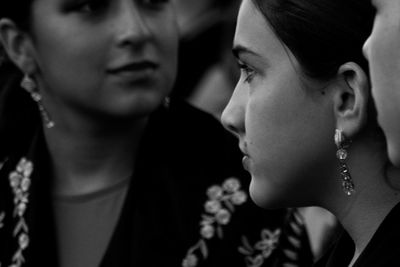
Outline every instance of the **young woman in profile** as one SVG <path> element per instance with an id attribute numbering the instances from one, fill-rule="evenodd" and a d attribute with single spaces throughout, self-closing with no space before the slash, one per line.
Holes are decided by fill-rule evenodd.
<path id="1" fill-rule="evenodd" d="M 0 0 L 0 41 L 5 52 L 0 71 L 0 267 L 42 266 L 60 267 L 193 266 L 272 266 L 283 249 L 279 242 L 286 218 L 286 209 L 263 214 L 249 201 L 246 192 L 247 180 L 240 169 L 239 151 L 232 144 L 232 140 L 216 119 L 176 100 L 164 101 L 174 84 L 177 56 L 177 31 L 173 7 L 169 1 L 145 0 L 36 0 L 16 1 Z M 303 257 L 306 246 L 293 247 L 296 263 Z M 306 242 L 303 235 L 299 234 L 296 245 Z"/>
<path id="2" fill-rule="evenodd" d="M 244 155 L 243 162 L 252 177 L 250 188 L 251 197 L 258 205 L 266 208 L 316 206 L 326 208 L 336 216 L 345 230 L 334 249 L 319 261 L 317 266 L 398 266 L 400 262 L 398 241 L 400 237 L 400 171 L 388 164 L 384 135 L 377 123 L 367 75 L 367 63 L 362 54 L 362 46 L 372 28 L 374 10 L 366 0 L 243 0 L 239 12 L 233 48 L 242 72 L 232 97 L 222 116 L 223 125 L 238 137 L 240 147 Z"/>

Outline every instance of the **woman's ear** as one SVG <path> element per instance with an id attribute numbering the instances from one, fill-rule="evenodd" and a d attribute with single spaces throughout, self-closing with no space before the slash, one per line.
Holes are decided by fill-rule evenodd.
<path id="1" fill-rule="evenodd" d="M 349 62 L 344 64 L 339 68 L 333 94 L 333 103 L 334 113 L 336 120 L 336 128 L 342 130 L 345 135 L 350 138 L 355 135 L 365 126 L 367 119 L 367 109 L 370 93 L 369 82 L 366 74 L 358 64 L 351 62 Z"/>
<path id="2" fill-rule="evenodd" d="M 2 18 L 0 21 L 0 41 L 3 46 L 5 51 L 9 58 L 22 72 L 27 73 L 32 73 L 35 71 L 36 65 L 34 58 L 33 48 L 31 39 L 29 35 L 19 29 L 15 23 L 11 20 L 7 18 Z"/>

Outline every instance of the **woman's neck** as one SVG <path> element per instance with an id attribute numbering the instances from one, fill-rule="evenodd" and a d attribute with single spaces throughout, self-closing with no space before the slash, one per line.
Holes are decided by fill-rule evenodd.
<path id="1" fill-rule="evenodd" d="M 400 202 L 400 169 L 392 169 L 387 172 L 386 170 L 385 154 L 376 151 L 372 151 L 369 147 L 356 147 L 350 152 L 350 156 L 348 162 L 349 169 L 354 181 L 356 191 L 353 195 L 348 196 L 341 192 L 334 193 L 339 197 L 330 203 L 336 203 L 327 208 L 336 216 L 355 243 L 355 253 L 350 266 L 352 266 L 369 242 L 385 218 L 396 204 Z"/>
<path id="2" fill-rule="evenodd" d="M 53 190 L 56 195 L 78 195 L 97 191 L 110 186 L 120 181 L 129 177 L 133 172 L 134 161 L 139 147 L 139 143 L 144 132 L 147 122 L 147 118 L 143 118 L 123 125 L 115 125 L 101 126 L 85 124 L 65 127 L 58 123 L 54 128 L 45 130 L 45 137 L 49 151 L 52 168 L 53 180 Z"/>

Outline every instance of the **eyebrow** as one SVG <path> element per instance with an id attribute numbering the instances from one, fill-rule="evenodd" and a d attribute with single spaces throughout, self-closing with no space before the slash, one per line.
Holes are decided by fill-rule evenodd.
<path id="1" fill-rule="evenodd" d="M 256 56 L 260 56 L 257 53 L 249 48 L 242 45 L 236 45 L 232 48 L 232 52 L 235 58 L 239 59 L 240 58 L 240 54 L 246 53 L 249 54 Z"/>

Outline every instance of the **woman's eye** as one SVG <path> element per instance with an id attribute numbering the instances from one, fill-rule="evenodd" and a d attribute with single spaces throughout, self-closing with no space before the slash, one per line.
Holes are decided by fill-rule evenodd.
<path id="1" fill-rule="evenodd" d="M 247 83 L 251 82 L 255 74 L 255 71 L 245 64 L 239 62 L 238 65 L 241 71 L 241 75 L 244 75 L 244 82 Z"/>
<path id="2" fill-rule="evenodd" d="M 156 7 L 161 6 L 171 1 L 169 0 L 142 0 L 142 2 L 144 5 Z"/>

